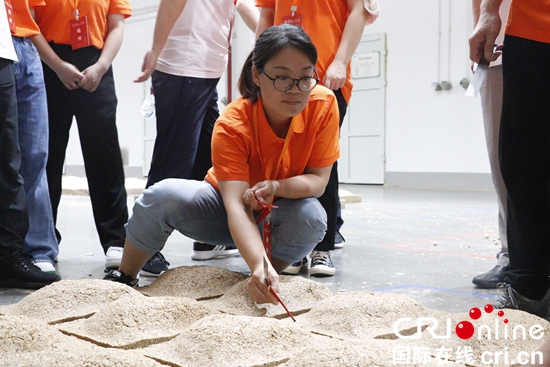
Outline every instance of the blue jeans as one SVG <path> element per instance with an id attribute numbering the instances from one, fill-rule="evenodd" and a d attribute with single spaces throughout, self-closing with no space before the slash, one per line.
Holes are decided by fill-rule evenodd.
<path id="1" fill-rule="evenodd" d="M 175 230 L 192 239 L 214 245 L 234 246 L 227 222 L 227 215 L 220 192 L 207 182 L 181 179 L 166 179 L 146 189 L 136 201 L 133 211 L 126 228 L 127 238 L 135 247 L 142 251 L 153 254 L 162 249 L 171 233 Z M 316 198 L 306 198 L 297 200 L 281 199 L 276 200 L 277 208 L 272 211 L 272 256 L 289 263 L 297 262 L 306 256 L 325 235 L 327 218 L 326 213 Z M 258 227 L 262 229 L 263 223 L 259 223 Z"/>
<path id="2" fill-rule="evenodd" d="M 18 139 L 21 152 L 21 164 L 20 173 L 24 180 L 24 190 L 27 197 L 29 220 L 29 230 L 25 238 L 23 251 L 33 256 L 35 260 L 52 262 L 58 254 L 58 242 L 56 238 L 47 182 L 46 169 L 48 150 L 48 115 L 46 93 L 42 65 L 37 51 L 29 38 L 13 37 L 13 42 L 19 61 L 15 66 L 16 94 L 17 98 L 19 134 Z"/>

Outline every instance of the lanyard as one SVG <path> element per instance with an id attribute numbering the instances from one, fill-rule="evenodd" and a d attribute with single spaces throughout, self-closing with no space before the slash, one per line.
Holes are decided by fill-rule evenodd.
<path id="1" fill-rule="evenodd" d="M 293 0 L 292 3 L 291 8 L 290 6 L 291 17 L 294 17 L 297 10 L 296 0 Z"/>
<path id="2" fill-rule="evenodd" d="M 286 154 L 289 148 L 290 141 L 292 137 L 294 130 L 294 124 L 291 123 L 289 129 L 285 138 L 285 141 L 279 157 L 275 171 L 273 171 L 273 161 L 268 162 L 266 167 L 264 167 L 264 160 L 262 156 L 260 142 L 259 138 L 258 115 L 258 111 L 257 102 L 253 106 L 253 123 L 252 125 L 254 133 L 254 142 L 256 146 L 257 152 L 259 156 L 262 169 L 267 179 L 276 179 L 281 168 L 281 165 L 285 159 Z M 286 157 L 286 163 L 290 163 L 288 157 Z"/>
<path id="3" fill-rule="evenodd" d="M 258 117 L 257 116 L 258 112 L 257 103 L 253 104 L 253 123 L 252 125 L 254 133 L 254 140 L 261 165 L 267 179 L 275 179 L 278 174 L 286 152 L 287 152 L 292 135 L 294 126 L 291 122 L 282 150 L 279 157 L 275 172 L 272 171 L 272 164 L 268 164 L 267 171 L 264 167 L 264 161 L 261 153 L 259 137 Z M 271 246 L 272 242 L 271 233 L 271 219 L 270 217 L 272 205 L 266 205 L 261 210 L 256 220 L 257 225 L 264 219 L 262 237 L 263 245 L 269 260 L 271 261 Z"/>
<path id="4" fill-rule="evenodd" d="M 73 8 L 74 15 L 76 20 L 79 20 L 79 13 L 78 9 L 79 1 L 81 0 L 69 0 L 69 4 L 70 3 L 72 8 Z"/>

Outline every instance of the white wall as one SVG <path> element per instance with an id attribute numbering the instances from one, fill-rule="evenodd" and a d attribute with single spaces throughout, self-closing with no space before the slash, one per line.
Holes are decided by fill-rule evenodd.
<path id="1" fill-rule="evenodd" d="M 464 89 L 458 84 L 463 77 L 471 78 L 467 42 L 472 26 L 470 1 L 426 0 L 419 2 L 404 0 L 382 1 L 380 17 L 375 24 L 366 28 L 366 33 L 387 33 L 388 64 L 387 69 L 387 115 L 386 126 L 387 172 L 425 172 L 488 173 L 489 169 L 481 117 L 480 100 L 464 96 Z M 434 92 L 430 83 L 448 79 L 454 87 L 449 91 Z M 442 30 L 440 47 L 438 47 L 439 31 L 439 2 L 442 6 Z M 438 54 L 441 54 L 440 71 L 438 76 Z M 449 2 L 452 20 L 449 25 Z M 450 69 L 449 64 L 449 44 L 450 48 Z M 449 39 L 449 26 L 451 30 Z"/>
<path id="2" fill-rule="evenodd" d="M 425 0 L 421 2 L 406 0 L 380 0 L 381 15 L 377 21 L 364 29 L 367 34 L 387 33 L 386 158 L 386 173 L 428 173 L 489 174 L 489 168 L 484 139 L 479 98 L 464 97 L 464 89 L 458 84 L 462 78 L 471 78 L 467 42 L 472 26 L 470 0 Z M 158 1 L 144 0 L 131 0 L 135 15 L 127 20 L 124 44 L 114 63 L 114 68 L 119 104 L 117 119 L 121 147 L 128 149 L 129 155 L 128 165 L 140 173 L 143 160 L 143 120 L 138 112 L 145 92 L 144 86 L 131 83 L 139 75 L 143 55 L 150 46 Z M 236 84 L 243 62 L 250 50 L 251 37 L 241 22 L 235 28 L 235 36 L 233 40 L 233 82 Z M 67 166 L 82 165 L 82 160 L 77 140 L 72 135 L 67 160 Z M 452 83 L 452 90 L 435 92 L 430 84 L 447 80 Z M 238 95 L 233 88 L 233 98 Z"/>

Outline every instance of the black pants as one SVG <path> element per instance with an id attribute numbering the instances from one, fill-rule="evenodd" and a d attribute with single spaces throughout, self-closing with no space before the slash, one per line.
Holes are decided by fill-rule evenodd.
<path id="1" fill-rule="evenodd" d="M 537 300 L 541 299 L 549 288 L 550 244 L 550 44 L 542 43 L 506 35 L 503 57 L 503 106 L 500 131 L 500 163 L 502 174 L 508 193 L 508 210 L 507 233 L 510 262 L 510 267 L 505 276 L 505 281 L 523 296 Z"/>
<path id="2" fill-rule="evenodd" d="M 29 227 L 26 199 L 23 187 L 23 181 L 19 173 L 21 158 L 18 142 L 18 123 L 15 81 L 13 61 L 0 58 L 0 259 L 10 255 L 15 249 L 21 249 Z"/>
<path id="3" fill-rule="evenodd" d="M 319 251 L 329 251 L 334 250 L 338 208 L 339 204 L 339 198 L 338 193 L 339 187 L 339 183 L 337 167 L 337 162 L 335 162 L 332 167 L 330 177 L 323 195 L 318 199 L 327 213 L 327 230 L 325 236 L 321 242 L 316 246 L 314 250 Z M 341 89 L 334 91 L 338 103 L 340 122 L 339 120 L 339 125 L 341 128 L 347 109 L 347 104 L 340 90 Z"/>
<path id="4" fill-rule="evenodd" d="M 52 69 L 43 63 L 48 103 L 49 125 L 49 154 L 47 171 L 53 215 L 55 223 L 62 191 L 62 175 L 70 128 L 74 117 L 76 118 L 95 223 L 101 244 L 105 252 L 111 246 L 123 246 L 125 238 L 125 224 L 128 218 L 127 198 L 122 160 L 116 124 L 116 112 L 117 102 L 112 67 L 105 73 L 96 91 L 91 93 L 82 89 L 72 90 L 66 89 Z M 98 61 L 101 51 L 91 46 L 73 51 L 70 46 L 51 43 L 52 48 L 60 58 L 74 65 L 81 71 Z M 61 235 L 57 231 L 59 241 Z"/>
<path id="5" fill-rule="evenodd" d="M 166 178 L 175 178 L 203 180 L 212 165 L 211 156 L 211 142 L 214 125 L 219 115 L 217 104 L 217 85 L 220 78 L 202 78 L 184 77 L 155 71 L 152 76 L 152 80 L 155 98 L 155 106 L 157 122 L 157 133 L 146 188 Z"/>

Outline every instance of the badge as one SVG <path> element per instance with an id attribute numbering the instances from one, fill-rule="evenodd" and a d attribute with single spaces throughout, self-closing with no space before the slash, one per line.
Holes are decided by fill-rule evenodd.
<path id="1" fill-rule="evenodd" d="M 14 13 L 13 6 L 11 0 L 4 0 L 7 16 L 10 29 L 11 33 L 14 34 L 16 33 L 16 27 Z"/>
<path id="2" fill-rule="evenodd" d="M 78 19 L 74 19 L 70 20 L 71 42 L 72 49 L 74 50 L 85 47 L 90 46 L 90 42 L 89 35 L 87 17 L 85 16 Z"/>

